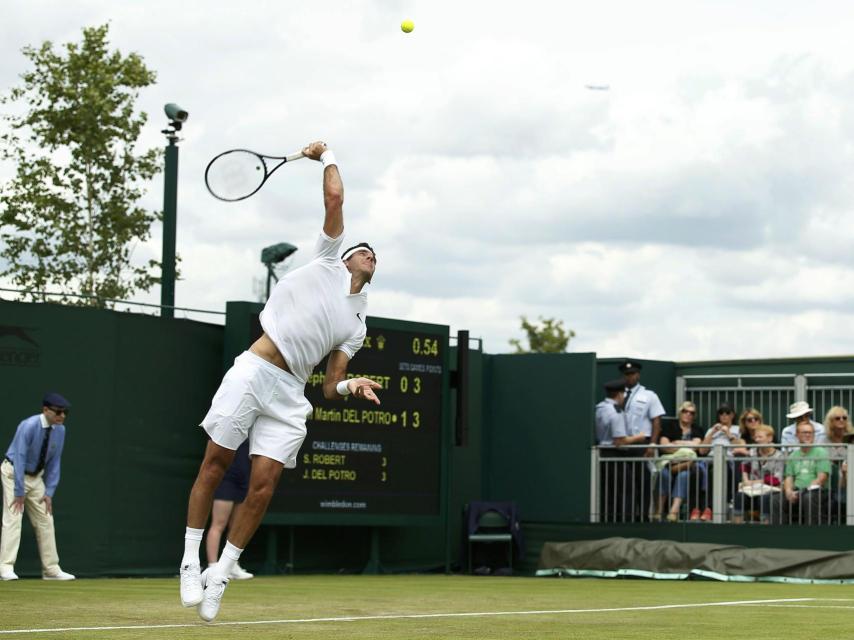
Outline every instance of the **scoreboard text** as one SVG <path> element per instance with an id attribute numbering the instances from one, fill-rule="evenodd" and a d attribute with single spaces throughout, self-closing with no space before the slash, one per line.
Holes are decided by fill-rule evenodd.
<path id="1" fill-rule="evenodd" d="M 435 325 L 415 325 L 425 330 L 407 330 L 403 322 L 395 322 L 393 327 L 369 318 L 365 344 L 348 365 L 348 377 L 367 377 L 380 384 L 381 388 L 376 390 L 380 405 L 348 397 L 329 402 L 321 394 L 327 360 L 320 363 L 307 381 L 305 395 L 314 408 L 307 423 L 307 435 L 299 454 L 296 469 L 286 469 L 269 511 L 295 514 L 363 514 L 369 516 L 438 516 L 440 509 L 443 402 L 447 376 L 447 328 Z"/>

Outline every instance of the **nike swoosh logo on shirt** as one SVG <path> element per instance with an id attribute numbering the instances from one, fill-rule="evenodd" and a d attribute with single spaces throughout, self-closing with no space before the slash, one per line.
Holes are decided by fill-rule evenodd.
<path id="1" fill-rule="evenodd" d="M 356 315 L 359 320 L 362 321 L 362 319 L 360 313 L 357 312 Z"/>

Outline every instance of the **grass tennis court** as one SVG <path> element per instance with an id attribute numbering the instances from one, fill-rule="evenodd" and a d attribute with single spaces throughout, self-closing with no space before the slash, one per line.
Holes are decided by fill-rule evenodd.
<path id="1" fill-rule="evenodd" d="M 217 623 L 201 624 L 193 609 L 183 609 L 178 602 L 178 579 L 99 579 L 60 583 L 29 580 L 0 583 L 0 638 L 184 639 L 250 637 L 254 639 L 327 638 L 367 639 L 524 638 L 675 638 L 694 640 L 717 638 L 845 638 L 854 613 L 854 586 L 801 585 L 540 578 L 501 578 L 420 575 L 416 576 L 298 576 L 264 577 L 229 585 Z"/>

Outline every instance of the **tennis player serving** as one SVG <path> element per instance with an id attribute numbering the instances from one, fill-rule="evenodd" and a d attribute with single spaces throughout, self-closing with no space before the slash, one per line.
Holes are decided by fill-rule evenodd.
<path id="1" fill-rule="evenodd" d="M 327 400 L 348 395 L 379 404 L 375 390 L 382 386 L 368 378 L 346 378 L 347 364 L 363 344 L 366 333 L 365 316 L 368 299 L 363 287 L 371 281 L 376 267 L 376 254 L 366 242 L 343 250 L 343 186 L 334 155 L 323 142 L 313 142 L 302 151 L 306 157 L 323 163 L 324 223 L 311 262 L 285 275 L 275 286 L 261 314 L 262 336 L 236 359 L 224 378 L 201 425 L 211 437 L 189 498 L 185 548 L 180 570 L 182 604 L 186 607 L 198 605 L 199 616 L 208 622 L 216 618 L 231 569 L 259 526 L 284 469 L 293 467 L 306 434 L 306 420 L 313 409 L 304 396 L 305 382 L 315 366 L 329 354 L 322 390 Z M 240 444 L 249 438 L 252 461 L 247 497 L 230 531 L 223 553 L 216 566 L 200 573 L 199 546 L 212 506 L 213 495 Z"/>

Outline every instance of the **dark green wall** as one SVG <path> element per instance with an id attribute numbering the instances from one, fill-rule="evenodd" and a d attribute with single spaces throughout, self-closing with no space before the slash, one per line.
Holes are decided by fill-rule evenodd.
<path id="1" fill-rule="evenodd" d="M 596 362 L 595 354 L 513 354 L 488 356 L 483 398 L 484 430 L 484 485 L 486 499 L 515 501 L 523 520 L 541 522 L 578 522 L 588 520 L 589 463 L 595 395 L 594 384 Z"/>
<path id="2" fill-rule="evenodd" d="M 173 572 L 181 553 L 186 500 L 205 442 L 202 431 L 196 426 L 204 415 L 221 374 L 223 327 L 188 321 L 66 306 L 4 302 L 0 302 L 0 351 L 4 354 L 27 352 L 38 354 L 38 366 L 0 365 L 0 446 L 5 452 L 20 421 L 40 411 L 41 399 L 46 390 L 55 390 L 68 397 L 74 406 L 67 421 L 67 439 L 62 461 L 62 476 L 54 501 L 58 548 L 63 569 L 82 575 Z M 40 573 L 34 536 L 26 519 L 17 569 L 22 576 Z M 22 328 L 35 345 L 13 334 L 8 328 Z"/>

